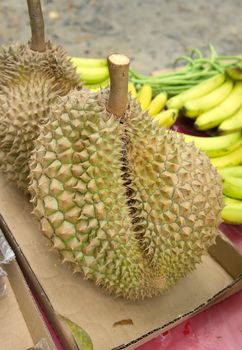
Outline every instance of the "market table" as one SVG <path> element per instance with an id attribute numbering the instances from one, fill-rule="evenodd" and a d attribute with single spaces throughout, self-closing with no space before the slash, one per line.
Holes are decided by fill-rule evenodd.
<path id="1" fill-rule="evenodd" d="M 158 337 L 135 349 L 137 350 L 159 350 L 163 349 L 170 350 L 206 350 L 238 350 L 242 349 L 242 290 L 240 292 L 217 304 L 168 331 L 165 332 Z M 227 237 L 235 244 L 238 249 L 242 252 L 242 226 L 236 226 L 224 224 L 221 224 L 220 228 Z M 50 325 L 45 315 L 43 315 L 46 323 L 50 331 L 56 346 L 57 350 L 64 350 L 57 337 Z"/>

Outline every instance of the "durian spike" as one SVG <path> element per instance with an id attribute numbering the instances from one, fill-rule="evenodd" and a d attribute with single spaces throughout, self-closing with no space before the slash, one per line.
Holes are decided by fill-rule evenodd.
<path id="1" fill-rule="evenodd" d="M 110 91 L 108 103 L 107 107 L 108 111 L 115 115 L 119 117 L 123 117 L 125 113 L 127 107 L 128 95 L 128 81 L 129 65 L 130 61 L 128 57 L 124 55 L 120 54 L 111 54 L 108 58 L 108 66 L 110 77 Z"/>
<path id="2" fill-rule="evenodd" d="M 44 24 L 44 22 L 43 15 L 40 0 L 27 0 L 29 14 L 31 30 L 32 37 L 31 38 L 30 48 L 34 51 L 42 52 L 46 51 Z"/>

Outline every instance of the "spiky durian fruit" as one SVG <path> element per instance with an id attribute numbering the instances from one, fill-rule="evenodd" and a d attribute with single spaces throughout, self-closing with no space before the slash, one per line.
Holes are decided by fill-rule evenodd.
<path id="1" fill-rule="evenodd" d="M 0 169 L 7 174 L 8 178 L 16 183 L 21 189 L 26 190 L 29 184 L 28 178 L 29 172 L 29 161 L 31 153 L 34 148 L 34 142 L 38 136 L 39 132 L 39 126 L 48 118 L 51 104 L 57 96 L 53 88 L 53 79 L 47 79 L 41 74 L 34 72 L 27 76 L 21 78 L 21 84 L 5 87 L 7 97 L 0 94 L 0 114 L 1 118 L 0 125 Z"/>
<path id="2" fill-rule="evenodd" d="M 21 79 L 32 72 L 37 71 L 47 78 L 53 79 L 55 86 L 55 91 L 58 86 L 58 95 L 64 95 L 79 84 L 80 79 L 65 52 L 61 46 L 56 46 L 49 42 L 45 42 L 44 22 L 40 0 L 27 0 L 31 30 L 31 42 L 26 44 L 16 44 L 8 46 L 4 46 L 0 48 L 0 94 L 6 85 L 21 84 Z"/>
<path id="3" fill-rule="evenodd" d="M 183 137 L 179 134 L 155 127 L 145 113 L 141 113 L 139 106 L 132 105 L 130 115 L 126 117 L 126 157 L 128 165 L 133 196 L 130 205 L 131 210 L 135 213 L 134 222 L 136 234 L 147 257 L 152 267 L 161 271 L 168 283 L 172 285 L 177 279 L 186 275 L 188 271 L 193 270 L 195 263 L 201 262 L 201 256 L 205 254 L 208 247 L 214 243 L 220 221 L 220 209 L 223 205 L 223 200 L 219 175 L 211 164 L 209 158 L 191 143 L 185 144 Z"/>
<path id="4" fill-rule="evenodd" d="M 31 182 L 30 191 L 34 208 L 34 214 L 39 218 L 43 232 L 60 253 L 64 260 L 69 262 L 87 278 L 91 279 L 111 293 L 130 299 L 138 299 L 157 295 L 171 286 L 180 278 L 192 270 L 215 239 L 223 200 L 220 179 L 207 157 L 192 145 L 185 143 L 182 137 L 173 132 L 160 129 L 136 103 L 131 101 L 126 110 L 127 92 L 128 58 L 112 54 L 109 60 L 111 83 L 110 97 L 106 92 L 91 94 L 87 92 L 72 92 L 66 97 L 59 99 L 58 104 L 52 110 L 52 118 L 42 127 L 31 162 Z"/>
<path id="5" fill-rule="evenodd" d="M 38 135 L 39 126 L 48 116 L 50 106 L 58 96 L 63 96 L 68 93 L 71 89 L 78 87 L 80 79 L 63 49 L 59 46 L 55 46 L 50 43 L 45 43 L 42 12 L 41 11 L 40 1 L 28 0 L 29 11 L 32 31 L 32 39 L 31 44 L 21 45 L 16 44 L 9 47 L 2 47 L 0 50 L 0 169 L 7 174 L 8 178 L 15 181 L 18 186 L 26 192 L 29 183 L 27 179 L 29 172 L 28 164 L 31 152 L 34 146 L 34 141 Z"/>
<path id="6" fill-rule="evenodd" d="M 77 74 L 65 51 L 61 46 L 52 44 L 50 41 L 45 44 L 45 51 L 41 52 L 35 51 L 31 48 L 29 43 L 25 44 L 18 44 L 18 43 L 8 46 L 2 46 L 0 49 L 0 94 L 6 94 L 6 86 L 19 85 L 24 78 L 33 72 L 37 72 L 47 79 L 52 79 L 55 86 L 56 94 L 62 96 L 68 93 L 72 89 L 78 86 L 80 82 L 80 78 Z"/>

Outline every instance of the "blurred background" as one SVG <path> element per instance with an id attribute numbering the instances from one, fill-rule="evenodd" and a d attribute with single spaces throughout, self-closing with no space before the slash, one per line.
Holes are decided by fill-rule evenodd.
<path id="1" fill-rule="evenodd" d="M 133 67 L 141 72 L 146 73 L 165 67 L 169 67 L 177 56 L 187 53 L 187 49 L 195 47 L 201 49 L 206 55 L 207 51 L 207 45 L 210 41 L 220 54 L 242 54 L 242 1 L 238 0 L 227 1 L 223 0 L 143 0 L 42 0 L 42 4 L 46 26 L 46 37 L 53 40 L 57 43 L 62 44 L 70 55 L 92 57 L 104 57 L 112 51 L 119 51 L 125 53 L 131 57 Z M 28 22 L 26 0 L 0 0 L 0 44 L 8 43 L 12 41 L 19 41 L 26 42 L 30 37 Z"/>

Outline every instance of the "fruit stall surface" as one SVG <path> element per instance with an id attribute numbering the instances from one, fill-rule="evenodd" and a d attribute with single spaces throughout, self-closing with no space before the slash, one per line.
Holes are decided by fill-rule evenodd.
<path id="1" fill-rule="evenodd" d="M 39 65 L 39 71 L 33 71 L 16 89 L 16 110 L 25 98 L 28 113 L 17 113 L 16 124 L 12 123 L 8 113 L 8 94 L 13 93 L 6 82 L 6 95 L 1 95 L 2 114 L 7 117 L 1 129 L 3 137 L 1 155 L 4 160 L 0 169 L 25 192 L 30 191 L 35 214 L 41 222 L 43 232 L 60 252 L 64 261 L 76 264 L 75 272 L 84 272 L 85 277 L 91 278 L 94 259 L 98 268 L 110 264 L 107 257 L 96 254 L 103 240 L 97 235 L 98 246 L 82 244 L 77 233 L 91 228 L 95 235 L 100 221 L 111 223 L 115 236 L 107 229 L 108 243 L 113 251 L 119 251 L 120 246 L 125 248 L 124 259 L 131 263 L 129 272 L 135 267 L 142 272 L 144 257 L 154 258 L 151 265 L 160 263 L 156 256 L 166 257 L 166 246 L 173 240 L 176 249 L 163 260 L 164 276 L 183 277 L 186 270 L 186 259 L 180 259 L 186 250 L 191 258 L 191 268 L 214 242 L 221 211 L 222 222 L 220 229 L 242 253 L 242 53 L 240 46 L 242 29 L 239 13 L 242 6 L 238 1 L 164 1 L 118 0 L 59 1 L 43 0 L 42 4 L 47 38 L 63 46 L 73 60 L 66 60 L 62 84 L 58 79 L 58 69 L 61 65 L 56 57 L 63 54 L 50 43 L 46 44 L 44 30 L 35 36 L 35 10 L 30 15 L 32 38 L 24 54 L 28 63 L 33 55 L 45 52 L 54 57 L 43 76 L 38 75 L 45 65 L 45 58 Z M 97 91 L 111 84 L 108 100 L 99 101 L 96 93 L 88 102 L 93 110 L 97 103 L 105 103 L 102 113 L 95 112 L 99 118 L 90 120 L 94 124 L 109 116 L 129 138 L 126 144 L 120 134 L 107 133 L 107 145 L 121 152 L 108 161 L 113 165 L 113 159 L 123 151 L 124 155 L 112 172 L 113 186 L 115 178 L 121 180 L 118 195 L 125 189 L 123 197 L 117 197 L 120 208 L 130 209 L 126 216 L 132 230 L 122 221 L 122 231 L 115 230 L 115 223 L 123 219 L 115 209 L 116 201 L 108 200 L 108 207 L 102 197 L 87 206 L 85 195 L 80 202 L 72 201 L 77 192 L 98 193 L 98 184 L 107 185 L 99 172 L 86 175 L 83 187 L 79 180 L 81 163 L 89 151 L 93 152 L 92 141 L 97 138 L 101 140 L 100 134 L 88 134 L 84 153 L 74 147 L 83 141 L 81 131 L 86 129 L 85 120 L 91 116 L 80 119 L 78 112 L 87 113 L 81 104 L 79 87 L 80 77 L 83 84 L 83 97 L 91 98 L 88 90 Z M 140 346 L 136 350 L 185 349 L 237 350 L 242 348 L 242 291 L 236 294 Z M 0 45 L 15 41 L 24 42 L 30 37 L 26 1 L 3 0 L 0 6 Z M 27 119 L 28 130 L 21 131 L 22 120 L 31 115 L 31 101 L 25 92 L 30 91 L 37 106 L 39 95 L 32 87 L 36 85 L 36 76 L 49 99 L 46 106 L 43 101 L 43 120 L 47 117 L 46 112 L 57 97 L 67 95 L 54 111 L 62 115 L 70 95 L 70 106 L 75 99 L 79 103 L 73 124 L 80 134 L 73 138 L 59 133 L 68 130 L 71 118 L 53 119 L 37 128 L 42 111 L 35 113 L 39 116 L 31 121 Z M 184 218 L 192 224 L 188 228 L 181 219 L 179 226 L 169 226 L 171 216 L 166 215 L 159 196 L 156 216 L 145 216 L 147 207 L 138 215 L 139 194 L 132 200 L 131 193 L 141 191 L 146 182 L 138 181 L 142 171 L 156 189 L 163 188 L 166 195 L 180 210 L 174 209 L 175 217 Z M 113 293 L 134 299 L 161 291 L 156 274 L 146 280 L 146 274 L 137 274 L 138 283 L 121 283 L 119 289 L 110 279 L 105 287 Z M 157 226 L 151 230 L 161 241 L 155 245 L 159 255 L 153 253 L 144 238 L 149 230 L 136 223 L 143 217 Z M 175 170 L 173 162 L 160 162 L 161 142 L 174 146 L 179 165 Z M 58 350 L 64 350 L 40 304 L 38 304 Z M 55 130 L 59 122 L 56 138 L 63 137 L 59 147 L 48 130 Z M 85 58 L 98 57 L 93 66 L 87 68 Z M 184 169 L 184 179 L 190 179 L 184 187 L 179 174 L 180 169 Z M 9 122 L 14 125 L 5 139 L 5 127 Z M 121 122 L 116 122 L 126 115 L 128 105 L 131 117 Z M 166 238 L 160 231 L 166 226 L 171 230 Z M 167 183 L 162 167 L 172 173 Z M 150 194 L 148 190 L 146 197 L 140 200 L 149 204 Z M 74 163 L 77 155 L 83 157 L 77 167 Z M 53 81 L 47 79 L 48 69 L 53 72 Z M 128 89 L 131 99 L 136 98 L 136 102 L 127 103 Z M 112 214 L 112 219 L 105 217 L 107 207 Z M 122 282 L 128 280 L 121 275 L 126 269 L 119 268 Z M 170 274 L 170 267 L 178 266 L 176 273 Z M 142 157 L 147 150 L 152 153 L 152 157 Z M 27 143 L 26 149 L 19 146 L 18 141 Z M 88 249 L 95 251 L 93 260 L 89 255 Z M 145 252 L 149 252 L 147 257 L 140 250 L 141 242 Z M 127 168 L 133 161 L 135 171 Z M 95 169 L 97 163 L 94 156 L 94 164 L 89 165 Z M 141 233 L 139 237 L 134 234 L 138 228 Z M 78 213 L 84 214 L 82 224 Z M 138 130 L 142 123 L 142 132 L 132 133 Z M 199 203 L 205 203 L 203 213 Z M 100 272 L 97 282 L 102 285 Z M 16 44 L 16 53 L 22 51 Z M 137 260 L 131 260 L 134 256 L 137 251 Z M 122 178 L 119 172 L 120 168 L 124 173 Z M 176 266 L 176 254 L 180 260 Z M 60 213 L 62 204 L 65 214 Z M 103 150 L 109 154 L 110 147 Z M 186 133 L 182 139 L 179 133 Z M 167 159 L 169 150 L 165 147 Z M 151 73 L 162 69 L 161 73 Z M 38 139 L 34 147 L 32 141 Z M 15 49 L 9 51 L 10 57 Z M 117 52 L 126 54 L 111 54 Z M 74 93 L 68 94 L 74 88 Z"/>
<path id="2" fill-rule="evenodd" d="M 163 332 L 160 336 L 135 349 L 138 350 L 195 350 L 237 350 L 242 348 L 242 315 L 241 311 L 242 307 L 242 290 L 240 292 L 234 295 L 218 304 L 213 306 L 208 309 L 175 327 L 168 331 Z M 223 232 L 234 244 L 238 248 L 241 253 L 242 251 L 242 227 L 239 227 L 223 224 L 222 223 L 221 228 Z M 43 315 L 48 326 L 56 346 L 58 350 L 64 350 L 44 314 Z"/>

